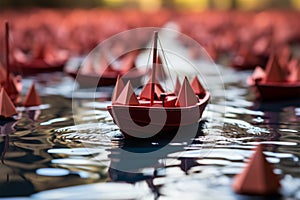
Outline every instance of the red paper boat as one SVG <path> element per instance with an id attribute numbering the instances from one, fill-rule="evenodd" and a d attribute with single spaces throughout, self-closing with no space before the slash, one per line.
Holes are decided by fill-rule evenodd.
<path id="1" fill-rule="evenodd" d="M 296 83 L 290 83 L 286 82 L 288 83 L 256 83 L 256 86 L 255 84 L 258 94 L 259 92 L 259 97 L 263 99 L 264 100 L 280 100 L 296 98 L 300 97 L 300 82 Z"/>
<path id="2" fill-rule="evenodd" d="M 260 144 L 256 149 L 253 155 L 245 168 L 241 174 L 236 175 L 232 186 L 233 190 L 237 193 L 251 195 L 273 195 L 277 194 L 280 187 L 279 177 L 273 172 L 273 166 L 267 161 L 263 152 L 263 146 Z"/>
<path id="3" fill-rule="evenodd" d="M 257 55 L 249 50 L 249 47 L 241 47 L 241 48 L 236 55 L 231 58 L 230 65 L 231 66 L 236 69 L 239 70 L 244 70 L 253 69 L 258 65 L 265 65 L 266 61 L 267 63 L 267 59 L 266 57 L 261 55 Z"/>
<path id="4" fill-rule="evenodd" d="M 11 66 L 10 68 L 9 54 L 10 56 L 9 45 L 9 23 L 7 22 L 5 22 L 5 59 L 6 69 L 4 69 L 0 64 L 0 87 L 2 86 L 13 103 L 17 104 L 20 100 L 20 93 L 22 89 L 22 84 L 20 80 L 21 78 L 20 76 L 16 77 L 12 74 L 10 72 Z"/>
<path id="5" fill-rule="evenodd" d="M 10 98 L 14 103 L 18 103 L 20 99 L 20 94 L 22 87 L 22 86 L 18 76 L 18 78 L 15 77 L 10 73 L 5 70 L 0 64 L 0 86 L 2 86 L 3 87 Z"/>
<path id="6" fill-rule="evenodd" d="M 300 67 L 297 60 L 292 59 L 287 66 L 280 66 L 277 58 L 273 54 L 269 60 L 266 69 L 264 70 L 258 66 L 254 71 L 252 75 L 248 78 L 247 83 L 255 88 L 256 96 L 263 100 L 280 100 L 287 99 L 296 98 L 300 97 Z"/>
<path id="7" fill-rule="evenodd" d="M 11 101 L 9 97 L 4 89 L 0 87 L 0 117 L 7 118 L 13 117 L 12 116 L 17 114 L 16 108 L 15 107 L 12 101 Z"/>
<path id="8" fill-rule="evenodd" d="M 132 51 L 118 58 L 120 62 L 121 67 L 119 69 L 115 69 L 107 60 L 104 54 L 101 59 L 101 62 L 96 70 L 94 65 L 88 59 L 80 69 L 78 65 L 67 65 L 64 71 L 75 79 L 79 83 L 81 87 L 89 87 L 106 86 L 110 86 L 115 84 L 118 76 L 122 76 L 122 78 L 126 80 L 130 80 L 136 85 L 140 84 L 140 80 L 144 75 L 146 71 L 136 68 L 134 63 L 137 56 L 138 51 Z"/>
<path id="9" fill-rule="evenodd" d="M 63 67 L 68 59 L 69 57 L 67 52 L 59 49 L 52 44 L 48 41 L 44 39 L 40 39 L 33 44 L 28 51 L 30 52 L 25 53 L 19 48 L 15 46 L 12 46 L 10 68 L 11 72 L 16 73 L 14 74 L 28 75 L 40 73 L 45 73 L 59 71 L 63 71 Z M 39 35 L 34 36 L 39 38 Z"/>
<path id="10" fill-rule="evenodd" d="M 25 75 L 29 75 L 41 73 L 47 73 L 52 72 L 63 71 L 64 63 L 65 65 L 66 60 L 54 63 L 48 63 L 43 59 L 34 59 L 26 62 L 22 62 L 17 60 L 14 60 L 11 64 L 11 71 L 17 74 Z"/>
<path id="11" fill-rule="evenodd" d="M 35 88 L 35 84 L 33 82 L 24 100 L 23 105 L 26 107 L 37 106 L 41 105 L 41 100 Z"/>
<path id="12" fill-rule="evenodd" d="M 126 138 L 137 138 L 141 139 L 152 138 L 156 138 L 158 134 L 163 137 L 177 132 L 179 128 L 192 126 L 198 123 L 207 104 L 210 98 L 210 93 L 202 90 L 200 96 L 196 95 L 195 89 L 199 91 L 202 87 L 195 83 L 196 87 L 192 87 L 185 77 L 177 96 L 174 92 L 170 93 L 166 93 L 155 77 L 158 57 L 157 54 L 157 46 L 158 34 L 156 31 L 154 37 L 153 58 L 153 62 L 151 74 L 151 78 L 142 90 L 139 96 L 136 96 L 129 80 L 125 86 L 120 78 L 118 81 L 114 91 L 112 105 L 107 107 L 114 121 L 119 127 L 124 134 Z M 175 90 L 179 87 L 180 84 L 178 80 Z"/>

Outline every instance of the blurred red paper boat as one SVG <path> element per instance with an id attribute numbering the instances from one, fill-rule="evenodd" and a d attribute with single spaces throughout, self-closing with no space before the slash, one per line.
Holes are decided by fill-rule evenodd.
<path id="1" fill-rule="evenodd" d="M 196 76 L 191 86 L 186 77 L 181 86 L 178 80 L 176 82 L 175 91 L 167 93 L 160 84 L 157 77 L 158 58 L 157 47 L 158 34 L 156 31 L 154 35 L 153 58 L 151 74 L 149 81 L 142 90 L 138 97 L 134 92 L 130 81 L 124 86 L 123 81 L 120 79 L 117 81 L 112 99 L 112 105 L 108 106 L 108 110 L 114 121 L 119 127 L 124 134 L 126 138 L 135 139 L 149 139 L 154 137 L 170 135 L 177 132 L 179 128 L 191 126 L 198 123 L 207 104 L 210 98 L 210 93 L 204 90 Z"/>
<path id="2" fill-rule="evenodd" d="M 4 41 L 5 45 L 5 68 L 0 65 L 0 89 L 2 86 L 12 102 L 16 104 L 20 102 L 20 95 L 22 88 L 21 77 L 19 76 L 16 77 L 12 74 L 10 72 L 11 67 L 10 66 L 10 61 L 9 57 L 10 53 L 9 42 L 9 24 L 6 20 L 5 25 L 5 37 Z"/>
<path id="3" fill-rule="evenodd" d="M 0 117 L 4 118 L 8 118 L 12 117 L 12 116 L 17 114 L 16 108 L 15 107 L 13 103 L 10 99 L 5 90 L 6 89 L 0 88 Z"/>
<path id="4" fill-rule="evenodd" d="M 122 76 L 126 80 L 130 80 L 134 82 L 133 84 L 139 85 L 141 79 L 145 73 L 145 71 L 141 69 L 137 69 L 135 66 L 135 60 L 138 54 L 138 51 L 132 51 L 118 58 L 115 62 L 111 63 L 107 60 L 107 56 L 103 52 L 99 63 L 95 63 L 88 57 L 82 64 L 79 58 L 79 60 L 80 64 L 74 63 L 70 63 L 66 65 L 64 71 L 68 74 L 72 76 L 78 82 L 81 87 L 89 87 L 108 86 L 115 85 L 118 76 Z M 117 68 L 112 65 L 117 62 L 121 66 Z M 82 65 L 79 69 L 81 63 Z"/>
<path id="5" fill-rule="evenodd" d="M 11 50 L 10 68 L 11 72 L 16 73 L 14 74 L 28 75 L 40 73 L 45 73 L 58 71 L 62 71 L 64 66 L 67 61 L 69 57 L 69 53 L 65 50 L 60 49 L 53 43 L 40 35 L 36 35 L 33 37 L 37 38 L 33 43 L 24 50 L 24 49 L 13 44 Z"/>
<path id="6" fill-rule="evenodd" d="M 14 77 L 11 73 L 6 71 L 0 64 L 0 88 L 3 87 L 8 95 L 12 101 L 12 102 L 16 104 L 20 102 L 20 93 L 22 89 L 21 78 L 20 76 Z"/>
<path id="7" fill-rule="evenodd" d="M 238 70 L 246 70 L 253 69 L 258 65 L 265 65 L 267 61 L 267 60 L 266 56 L 262 55 L 258 55 L 254 52 L 250 52 L 252 51 L 248 49 L 250 48 L 242 46 L 232 57 L 230 61 L 230 66 Z"/>
<path id="8" fill-rule="evenodd" d="M 267 161 L 263 152 L 263 147 L 261 143 L 255 150 L 255 152 L 247 164 L 242 173 L 235 176 L 234 181 L 232 187 L 235 192 L 240 194 L 255 195 L 267 196 L 268 195 L 274 195 L 278 194 L 280 187 L 279 177 L 275 174 L 273 170 L 273 166 Z"/>
<path id="9" fill-rule="evenodd" d="M 23 106 L 28 107 L 36 106 L 40 106 L 41 105 L 41 101 L 40 97 L 37 92 L 35 88 L 35 84 L 33 82 L 31 86 L 29 89 L 25 98 L 23 102 Z"/>
<path id="10" fill-rule="evenodd" d="M 300 97 L 300 70 L 299 61 L 294 58 L 289 61 L 288 64 L 283 66 L 279 64 L 279 61 L 275 55 L 271 55 L 265 70 L 258 66 L 255 69 L 252 75 L 248 78 L 247 83 L 255 88 L 255 90 L 257 97 L 263 100 L 280 100 L 287 99 L 296 98 Z"/>
<path id="11" fill-rule="evenodd" d="M 61 61 L 49 62 L 43 58 L 36 58 L 25 60 L 20 60 L 16 58 L 15 57 L 11 64 L 11 71 L 14 73 L 24 75 L 29 75 L 41 73 L 47 73 L 52 72 L 63 71 L 64 64 L 66 63 L 66 60 Z"/>

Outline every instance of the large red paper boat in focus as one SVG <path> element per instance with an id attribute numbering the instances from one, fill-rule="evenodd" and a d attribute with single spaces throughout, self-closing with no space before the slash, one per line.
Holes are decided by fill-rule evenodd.
<path id="1" fill-rule="evenodd" d="M 204 110 L 210 98 L 210 93 L 205 90 L 200 83 L 197 77 L 195 77 L 191 85 L 186 77 L 181 86 L 177 78 L 174 92 L 165 92 L 157 77 L 159 68 L 158 64 L 159 58 L 157 48 L 158 33 L 156 31 L 154 35 L 153 60 L 151 74 L 149 81 L 143 88 L 139 96 L 136 96 L 129 80 L 125 86 L 122 79 L 118 79 L 112 98 L 112 105 L 107 107 L 114 121 L 119 127 L 124 134 L 126 138 L 135 139 L 146 139 L 169 136 L 175 133 L 180 129 L 198 124 Z"/>
<path id="2" fill-rule="evenodd" d="M 257 97 L 263 100 L 279 100 L 296 98 L 300 98 L 300 67 L 299 62 L 296 58 L 292 58 L 285 66 L 280 65 L 279 61 L 277 57 L 273 55 L 271 55 L 265 70 L 258 66 L 255 69 L 252 75 L 248 78 L 247 83 L 255 88 L 255 90 Z"/>

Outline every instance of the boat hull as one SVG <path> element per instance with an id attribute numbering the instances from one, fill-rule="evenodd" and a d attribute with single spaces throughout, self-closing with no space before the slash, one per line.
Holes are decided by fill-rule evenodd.
<path id="1" fill-rule="evenodd" d="M 118 74 L 113 72 L 111 73 L 107 73 L 100 77 L 98 75 L 92 74 L 78 74 L 75 72 L 69 72 L 68 74 L 72 76 L 79 84 L 82 88 L 90 87 L 109 86 L 114 85 L 116 82 Z"/>
<path id="2" fill-rule="evenodd" d="M 75 79 L 79 84 L 82 88 L 95 87 L 106 86 L 110 86 L 115 85 L 118 75 L 120 75 L 125 83 L 130 79 L 131 83 L 134 87 L 138 87 L 140 86 L 142 77 L 147 73 L 143 70 L 135 69 L 128 72 L 126 74 L 122 74 L 122 73 L 116 71 L 106 72 L 101 75 L 93 74 L 83 74 L 75 72 L 66 72 Z"/>
<path id="3" fill-rule="evenodd" d="M 47 73 L 52 72 L 63 71 L 63 66 L 64 68 L 65 61 L 54 64 L 47 64 L 44 60 L 40 59 L 38 59 L 31 62 L 26 63 L 16 62 L 12 63 L 11 68 L 10 67 L 11 72 L 18 74 L 27 75 L 29 75 L 41 73 Z"/>
<path id="4" fill-rule="evenodd" d="M 259 82 L 254 84 L 255 90 L 256 90 L 256 94 L 259 99 L 268 101 L 281 100 L 291 99 L 296 98 L 300 98 L 300 82 L 292 83 L 285 82 L 283 83 L 261 83 Z"/>
<path id="5" fill-rule="evenodd" d="M 267 57 L 264 56 L 252 55 L 251 54 L 247 56 L 240 55 L 236 55 L 235 57 L 231 59 L 230 66 L 237 70 L 248 70 L 253 69 L 257 66 L 265 66 L 267 63 Z"/>
<path id="6" fill-rule="evenodd" d="M 132 106 L 116 105 L 108 106 L 108 110 L 114 121 L 120 129 L 124 134 L 125 138 L 147 139 L 170 138 L 174 137 L 176 134 L 195 130 L 197 131 L 199 121 L 211 95 L 207 92 L 206 96 L 198 103 L 196 105 L 188 107 L 162 107 L 136 106 Z"/>

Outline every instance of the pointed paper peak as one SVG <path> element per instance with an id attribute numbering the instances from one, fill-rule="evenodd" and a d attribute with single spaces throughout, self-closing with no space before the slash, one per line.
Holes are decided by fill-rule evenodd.
<path id="1" fill-rule="evenodd" d="M 25 107 L 36 106 L 37 106 L 41 105 L 41 101 L 39 96 L 35 88 L 35 84 L 33 82 L 29 90 L 30 91 L 28 91 L 24 101 L 23 104 Z"/>
<path id="2" fill-rule="evenodd" d="M 256 66 L 255 70 L 254 70 L 252 75 L 251 76 L 253 80 L 263 80 L 265 78 L 266 74 L 264 70 L 259 66 Z"/>
<path id="3" fill-rule="evenodd" d="M 176 77 L 175 88 L 174 89 L 174 93 L 178 96 L 181 86 L 181 84 L 178 77 Z"/>
<path id="4" fill-rule="evenodd" d="M 117 99 L 113 104 L 120 105 L 130 105 L 134 106 L 139 105 L 139 102 L 134 92 L 131 84 L 129 80 L 126 85 L 120 94 Z"/>
<path id="5" fill-rule="evenodd" d="M 260 143 L 256 149 L 253 155 L 245 168 L 242 173 L 237 175 L 235 178 L 232 186 L 234 191 L 241 194 L 260 195 L 268 195 L 277 194 L 280 187 L 278 176 L 274 174 L 272 165 L 267 161 L 263 152 L 263 147 Z"/>
<path id="6" fill-rule="evenodd" d="M 15 82 L 12 76 L 9 76 L 8 80 L 5 82 L 4 87 L 4 88 L 6 91 L 11 100 L 14 102 L 18 99 L 19 95 L 19 91 L 18 90 Z"/>
<path id="7" fill-rule="evenodd" d="M 185 78 L 182 85 L 178 95 L 178 98 L 175 104 L 178 107 L 186 107 L 194 105 L 198 103 L 198 98 L 195 94 L 186 76 Z"/>
<path id="8" fill-rule="evenodd" d="M 140 98 L 147 99 L 151 99 L 151 89 L 152 85 L 151 82 L 151 77 L 148 82 L 143 88 L 140 94 Z M 154 95 L 156 96 L 155 99 L 159 99 L 161 94 L 166 92 L 164 90 L 162 87 L 159 83 L 155 82 L 154 87 Z"/>
<path id="9" fill-rule="evenodd" d="M 198 76 L 195 76 L 192 81 L 191 84 L 191 86 L 193 90 L 196 95 L 200 96 L 205 93 L 205 89 L 204 88 L 197 77 Z"/>
<path id="10" fill-rule="evenodd" d="M 121 78 L 120 79 L 120 74 L 117 78 L 116 84 L 113 92 L 112 99 L 111 98 L 112 102 L 113 104 L 117 99 L 124 88 L 124 84 Z"/>
<path id="11" fill-rule="evenodd" d="M 267 64 L 266 69 L 266 79 L 265 77 L 266 82 L 284 82 L 285 80 L 285 76 L 284 72 L 281 68 L 278 62 L 277 56 L 276 58 L 275 55 L 271 55 Z"/>
<path id="12" fill-rule="evenodd" d="M 13 103 L 10 99 L 6 92 L 3 88 L 0 87 L 0 116 L 7 118 L 12 116 L 16 114 L 17 114 L 16 108 L 15 107 Z"/>
<path id="13" fill-rule="evenodd" d="M 7 71 L 0 65 L 0 85 L 2 85 L 6 91 L 6 92 L 10 98 L 15 104 L 18 99 L 21 88 L 21 84 L 18 84 L 15 77 L 10 73 L 8 77 L 7 75 Z"/>

